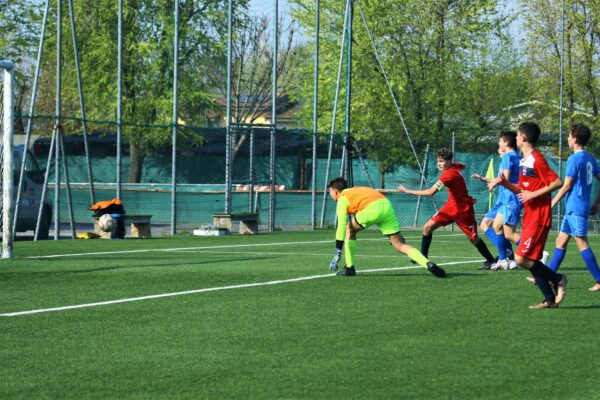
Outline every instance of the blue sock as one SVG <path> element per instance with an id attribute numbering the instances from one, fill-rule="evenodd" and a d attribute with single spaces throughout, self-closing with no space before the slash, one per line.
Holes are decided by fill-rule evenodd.
<path id="1" fill-rule="evenodd" d="M 489 228 L 484 232 L 492 244 L 496 245 L 496 238 L 497 236 L 493 228 Z"/>
<path id="2" fill-rule="evenodd" d="M 560 266 L 566 254 L 566 249 L 556 248 L 555 249 L 552 258 L 548 265 L 548 266 L 552 271 L 556 272 Z"/>
<path id="3" fill-rule="evenodd" d="M 505 239 L 505 248 L 506 254 L 508 259 L 513 260 L 514 260 L 514 253 L 511 242 L 507 239 Z"/>
<path id="4" fill-rule="evenodd" d="M 506 253 L 506 241 L 505 237 L 503 233 L 499 233 L 501 234 L 496 234 L 496 240 L 495 244 L 498 250 L 499 261 L 500 260 L 504 260 L 507 258 Z"/>
<path id="5" fill-rule="evenodd" d="M 593 252 L 590 247 L 580 253 L 588 269 L 596 281 L 596 282 L 600 282 L 600 270 L 598 266 L 597 261 Z"/>

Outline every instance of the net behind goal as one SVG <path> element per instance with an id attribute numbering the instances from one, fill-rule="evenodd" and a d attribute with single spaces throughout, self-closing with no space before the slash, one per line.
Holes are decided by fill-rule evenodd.
<path id="1" fill-rule="evenodd" d="M 14 101 L 14 66 L 11 62 L 0 61 L 0 77 L 2 80 L 0 88 L 0 133 L 1 137 L 0 168 L 2 202 L 0 224 L 0 229 L 2 233 L 2 247 L 1 258 L 12 258 L 13 252 L 12 220 L 13 208 L 13 149 L 14 109 L 13 105 Z"/>

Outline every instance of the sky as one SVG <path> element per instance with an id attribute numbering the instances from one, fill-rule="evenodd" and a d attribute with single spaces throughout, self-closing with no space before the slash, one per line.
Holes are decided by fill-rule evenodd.
<path id="1" fill-rule="evenodd" d="M 250 12 L 256 15 L 268 15 L 273 13 L 274 5 L 274 0 L 250 0 Z M 501 10 L 514 13 L 519 11 L 519 7 L 518 0 L 498 0 Z M 523 37 L 522 25 L 523 23 L 521 19 L 517 18 L 511 25 L 510 32 L 513 36 L 519 40 Z M 289 14 L 290 7 L 287 0 L 278 0 L 279 15 Z"/>

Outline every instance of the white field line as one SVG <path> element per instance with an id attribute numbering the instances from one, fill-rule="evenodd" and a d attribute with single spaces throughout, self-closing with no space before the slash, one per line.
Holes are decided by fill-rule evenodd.
<path id="1" fill-rule="evenodd" d="M 120 299 L 91 303 L 49 308 L 4 313 L 0 314 L 0 317 L 10 317 L 68 310 L 74 309 L 95 307 L 123 303 L 148 300 L 153 299 L 186 295 L 219 291 L 225 290 L 282 284 L 312 280 L 324 278 L 330 278 L 337 275 L 331 273 L 325 274 L 280 280 L 243 284 L 183 291 Z M 420 266 L 407 266 L 405 267 L 395 267 L 361 270 L 358 271 L 359 274 L 375 272 L 391 271 L 424 268 Z M 465 261 L 463 262 L 457 262 L 443 263 L 438 265 L 452 265 L 473 263 L 475 261 Z"/>
<path id="2" fill-rule="evenodd" d="M 251 244 L 222 245 L 216 246 L 185 247 L 181 248 L 146 249 L 113 251 L 80 253 L 59 254 L 40 256 L 29 256 L 23 258 L 32 259 L 41 259 L 67 257 L 88 256 L 120 254 L 145 253 L 148 252 L 164 252 L 190 250 L 205 250 L 223 248 L 256 247 L 272 246 L 291 245 L 313 244 L 326 243 L 332 243 L 334 240 L 321 240 L 319 241 L 293 242 L 259 243 Z M 362 239 L 365 241 L 371 241 L 375 240 L 379 241 L 385 239 Z M 456 236 L 457 234 L 451 235 L 438 235 L 441 237 Z M 405 237 L 413 239 L 417 237 Z"/>
<path id="3" fill-rule="evenodd" d="M 216 254 L 243 255 L 247 254 L 270 255 L 302 256 L 331 257 L 333 253 L 306 253 L 284 252 L 255 251 L 223 251 L 201 250 L 179 250 L 178 253 L 191 253 L 189 254 L 197 253 Z M 396 255 L 382 255 L 366 254 L 362 257 L 375 258 L 396 258 L 401 257 L 399 253 L 394 254 Z M 481 256 L 477 257 L 461 257 L 453 256 L 449 257 L 439 256 L 435 256 L 435 259 L 451 258 L 453 259 L 482 260 Z M 356 256 L 361 258 L 361 253 Z"/>

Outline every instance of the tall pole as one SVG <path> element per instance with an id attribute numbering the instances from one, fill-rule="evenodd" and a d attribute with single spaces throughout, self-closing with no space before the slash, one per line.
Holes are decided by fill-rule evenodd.
<path id="1" fill-rule="evenodd" d="M 29 145 L 30 136 L 36 98 L 41 66 L 42 54 L 44 45 L 48 14 L 49 10 L 50 0 L 46 0 L 40 36 L 36 65 L 29 110 L 29 117 L 25 133 L 25 139 L 24 148 L 27 149 Z M 26 150 L 23 155 L 22 161 L 20 169 L 19 181 L 16 196 L 12 230 L 13 230 L 13 238 L 16 233 L 16 224 L 18 216 L 22 187 L 28 154 Z"/>
<path id="2" fill-rule="evenodd" d="M 122 148 L 122 89 L 122 73 L 123 65 L 122 67 L 123 55 L 123 34 L 122 30 L 123 20 L 123 0 L 118 0 L 118 65 L 117 88 L 117 133 L 116 164 L 116 197 L 120 199 L 121 197 L 121 166 L 122 162 L 121 158 Z"/>
<path id="3" fill-rule="evenodd" d="M 229 0 L 228 7 L 228 31 L 227 54 L 227 72 L 226 95 L 226 141 L 225 156 L 226 156 L 225 165 L 226 169 L 225 174 L 226 183 L 225 198 L 225 208 L 224 212 L 227 214 L 231 213 L 231 199 L 232 177 L 232 171 L 231 158 L 232 154 L 231 143 L 231 87 L 232 49 L 232 28 L 233 0 Z"/>
<path id="4" fill-rule="evenodd" d="M 318 88 L 319 66 L 319 46 L 320 20 L 320 0 L 316 0 L 315 27 L 315 40 L 314 63 L 314 77 L 313 110 L 313 126 L 312 149 L 312 175 L 311 198 L 311 227 L 314 231 L 316 227 L 316 204 L 317 158 L 317 149 L 318 143 L 317 139 L 318 127 Z"/>
<path id="5" fill-rule="evenodd" d="M 563 0 L 562 3 L 561 26 L 562 35 L 561 44 L 560 70 L 559 111 L 559 154 L 558 163 L 559 175 L 562 179 L 562 167 L 563 137 L 563 100 L 564 78 L 565 56 L 565 0 Z M 557 218 L 558 224 L 560 224 L 561 218 L 561 205 L 559 201 L 557 208 Z"/>
<path id="6" fill-rule="evenodd" d="M 350 138 L 351 114 L 351 100 L 352 78 L 352 35 L 354 6 L 354 0 L 349 1 L 347 32 L 347 47 L 346 60 L 347 64 L 346 68 L 346 90 L 345 107 L 344 148 L 342 160 L 343 170 L 343 175 L 350 185 L 350 169 L 352 168 L 349 153 L 351 149 L 348 145 Z"/>
<path id="7" fill-rule="evenodd" d="M 57 28 L 57 39 L 56 62 L 56 86 L 55 119 L 55 127 L 56 127 L 54 135 L 59 139 L 61 134 L 61 111 L 62 99 L 61 95 L 62 87 L 62 0 L 57 0 Z M 58 240 L 60 235 L 60 146 L 55 146 L 55 157 L 54 161 L 55 167 L 55 178 L 54 223 L 54 240 Z M 57 143 L 61 140 L 58 139 Z"/>
<path id="8" fill-rule="evenodd" d="M 89 183 L 90 204 L 95 204 L 95 199 L 90 158 L 88 142 L 88 131 L 85 104 L 79 59 L 78 42 L 75 23 L 73 0 L 68 0 L 73 45 L 77 79 L 78 88 L 80 105 L 82 116 L 84 147 L 86 158 L 86 164 Z M 64 175 L 67 176 L 68 172 Z M 65 163 L 65 169 L 66 167 L 66 161 Z"/>
<path id="9" fill-rule="evenodd" d="M 276 134 L 277 124 L 276 120 L 277 112 L 277 80 L 278 58 L 278 0 L 274 0 L 273 34 L 273 59 L 272 82 L 272 123 L 270 143 L 270 192 L 269 223 L 269 231 L 273 233 L 275 226 L 275 196 L 276 178 L 275 169 L 276 147 Z"/>
<path id="10" fill-rule="evenodd" d="M 176 235 L 176 200 L 177 170 L 177 132 L 178 122 L 177 118 L 178 110 L 178 58 L 179 36 L 178 30 L 179 18 L 179 0 L 174 0 L 174 43 L 173 66 L 173 104 L 172 127 L 172 173 L 171 208 L 171 234 Z"/>
<path id="11" fill-rule="evenodd" d="M 347 29 L 349 9 L 349 4 L 352 0 L 347 0 L 344 16 L 344 22 L 343 26 L 337 75 L 333 109 L 332 116 L 332 120 L 329 139 L 328 156 L 326 166 L 324 188 L 322 201 L 322 205 L 320 221 L 320 226 L 323 227 L 324 225 L 327 195 L 327 184 L 328 184 L 331 166 L 331 162 L 333 149 L 333 143 L 336 124 L 337 110 L 339 95 L 344 52 Z"/>

